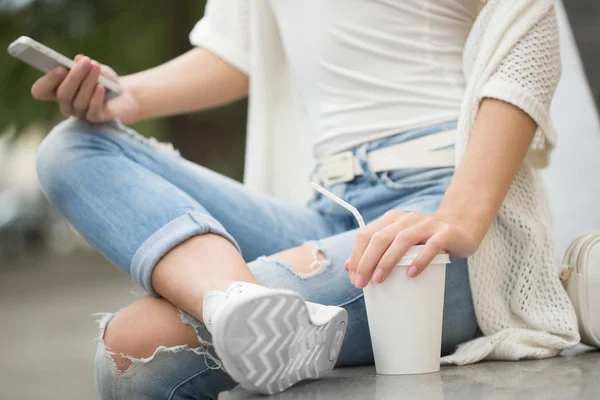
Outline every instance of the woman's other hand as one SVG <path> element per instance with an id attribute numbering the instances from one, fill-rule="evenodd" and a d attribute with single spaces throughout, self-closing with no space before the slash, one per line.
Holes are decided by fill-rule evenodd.
<path id="1" fill-rule="evenodd" d="M 412 245 L 425 244 L 424 248 L 407 270 L 409 277 L 417 276 L 432 260 L 439 251 L 446 250 L 452 257 L 461 258 L 473 255 L 479 247 L 494 219 L 518 170 L 522 164 L 537 129 L 535 121 L 519 108 L 500 100 L 486 98 L 481 103 L 474 130 L 462 159 L 436 213 L 429 215 L 392 211 L 370 224 L 358 234 L 351 256 L 344 267 L 349 271 L 351 281 L 359 288 L 365 287 L 369 281 L 382 282 Z"/>
<path id="2" fill-rule="evenodd" d="M 357 288 L 364 288 L 371 279 L 376 283 L 380 283 L 384 281 L 398 262 L 412 246 L 420 244 L 425 245 L 418 256 L 414 259 L 407 270 L 408 277 L 416 277 L 426 268 L 440 251 L 447 250 L 452 257 L 463 258 L 472 255 L 478 248 L 482 238 L 451 215 L 435 214 L 430 215 L 397 211 L 390 211 L 383 216 L 370 224 L 357 234 L 351 256 L 345 265 L 351 281 Z"/>

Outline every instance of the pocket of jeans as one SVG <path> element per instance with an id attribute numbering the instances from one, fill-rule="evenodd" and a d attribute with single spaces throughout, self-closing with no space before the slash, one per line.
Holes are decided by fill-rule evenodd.
<path id="1" fill-rule="evenodd" d="M 425 189 L 429 187 L 444 186 L 448 185 L 454 172 L 454 168 L 431 168 L 427 169 L 406 169 L 387 171 L 378 174 L 380 183 L 390 190 L 403 191 L 416 191 Z"/>

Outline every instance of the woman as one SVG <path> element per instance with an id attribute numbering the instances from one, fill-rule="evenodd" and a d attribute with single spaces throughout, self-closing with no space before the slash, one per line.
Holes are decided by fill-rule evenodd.
<path id="1" fill-rule="evenodd" d="M 96 84 L 101 66 L 81 55 L 70 72 L 59 68 L 34 83 L 34 98 L 57 101 L 63 114 L 77 117 L 58 126 L 40 146 L 37 171 L 46 196 L 93 246 L 142 285 L 151 294 L 101 321 L 101 337 L 96 360 L 96 381 L 101 398 L 214 398 L 237 383 L 264 394 L 282 391 L 300 379 L 321 376 L 336 365 L 372 364 L 373 360 L 362 292 L 367 282 L 381 283 L 411 245 L 426 244 L 407 272 L 415 278 L 438 252 L 446 249 L 453 257 L 446 280 L 442 349 L 444 363 L 465 364 L 487 358 L 513 359 L 550 357 L 579 342 L 574 310 L 555 273 L 551 226 L 542 187 L 534 167 L 544 166 L 555 139 L 547 111 L 561 72 L 553 1 L 491 1 L 484 6 L 479 0 L 435 1 L 255 1 L 211 2 L 190 38 L 197 48 L 162 66 L 119 79 L 125 93 L 104 103 L 104 89 Z M 273 193 L 265 178 L 291 180 L 297 170 L 296 140 L 309 134 L 318 163 L 313 177 L 357 207 L 370 225 L 360 232 L 352 216 L 317 194 L 307 207 L 296 207 L 253 191 L 183 159 L 120 124 L 218 106 L 248 95 L 250 99 L 246 184 Z"/>

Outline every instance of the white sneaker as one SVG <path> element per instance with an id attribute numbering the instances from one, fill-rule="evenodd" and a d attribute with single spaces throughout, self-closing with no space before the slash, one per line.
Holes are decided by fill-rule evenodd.
<path id="1" fill-rule="evenodd" d="M 226 292 L 207 292 L 204 301 L 204 318 L 206 326 L 212 334 L 214 347 L 225 369 L 232 378 L 248 390 L 264 394 L 272 394 L 283 391 L 301 380 L 321 377 L 332 370 L 337 360 L 344 337 L 347 324 L 347 312 L 341 307 L 325 306 L 304 301 L 300 295 L 292 291 L 270 289 L 249 283 L 237 282 L 231 285 Z"/>

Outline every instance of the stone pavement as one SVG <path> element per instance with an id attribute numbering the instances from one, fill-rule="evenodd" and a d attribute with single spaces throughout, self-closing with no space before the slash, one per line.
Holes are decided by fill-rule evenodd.
<path id="1" fill-rule="evenodd" d="M 97 398 L 93 382 L 93 360 L 97 335 L 97 328 L 92 313 L 117 310 L 134 300 L 136 296 L 132 291 L 142 292 L 129 278 L 95 254 L 85 253 L 66 257 L 44 254 L 38 254 L 19 259 L 0 259 L 0 358 L 0 400 L 85 400 Z"/>
<path id="2" fill-rule="evenodd" d="M 347 400 L 351 399 L 370 400 L 423 399 L 432 400 L 498 400 L 502 399 L 535 400 L 595 400 L 600 398 L 600 352 L 596 351 L 590 352 L 588 348 L 580 347 L 569 352 L 563 357 L 546 360 L 511 362 L 488 362 L 467 366 L 455 367 L 443 367 L 439 373 L 419 375 L 395 376 L 376 375 L 373 367 L 359 367 L 338 369 L 324 379 L 314 382 L 302 382 L 289 390 L 268 398 L 274 400 Z M 250 394 L 237 387 L 229 394 L 223 396 L 222 400 L 261 400 L 265 397 Z"/>
<path id="3" fill-rule="evenodd" d="M 83 253 L 64 257 L 46 254 L 35 254 L 16 260 L 0 260 L 0 386 L 0 400 L 85 400 L 97 398 L 93 383 L 93 361 L 97 332 L 92 313 L 117 310 L 130 303 L 143 292 L 123 274 L 94 253 Z M 328 377 L 316 382 L 302 383 L 272 399 L 379 400 L 410 399 L 598 399 L 600 391 L 600 351 L 579 353 L 586 350 L 580 348 L 564 357 L 549 360 L 508 363 L 483 363 L 471 366 L 443 368 L 440 373 L 416 376 L 387 377 L 375 375 L 373 367 L 339 369 Z M 235 400 L 257 398 L 239 388 L 222 398 Z"/>

